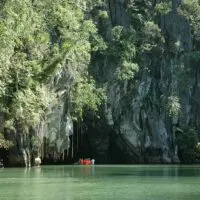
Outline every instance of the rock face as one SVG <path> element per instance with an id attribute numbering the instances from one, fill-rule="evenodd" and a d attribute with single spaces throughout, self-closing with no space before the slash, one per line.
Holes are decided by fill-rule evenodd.
<path id="1" fill-rule="evenodd" d="M 199 126 L 197 122 L 199 118 L 199 114 L 194 111 L 195 107 L 193 97 L 199 94 L 199 83 L 198 75 L 194 76 L 195 73 L 200 74 L 191 68 L 188 55 L 192 48 L 192 40 L 190 26 L 187 20 L 176 12 L 177 7 L 182 1 L 173 1 L 173 11 L 164 16 L 160 17 L 159 24 L 165 39 L 164 52 L 163 56 L 144 55 L 143 62 L 136 81 L 125 81 L 121 84 L 110 80 L 114 80 L 114 74 L 111 67 L 112 61 L 108 59 L 98 67 L 98 60 L 96 64 L 96 80 L 102 83 L 107 83 L 108 87 L 107 92 L 107 103 L 105 106 L 101 121 L 96 122 L 96 128 L 89 125 L 87 120 L 88 131 L 86 137 L 87 141 L 83 149 L 89 146 L 97 162 L 102 163 L 175 163 L 179 162 L 175 140 L 175 130 L 178 128 L 182 129 L 188 126 L 194 125 L 199 131 Z M 126 5 L 128 1 L 122 0 L 109 0 L 109 8 L 110 18 L 112 26 L 120 25 L 126 28 L 130 24 L 129 15 L 126 11 Z M 182 114 L 178 117 L 169 115 L 166 111 L 165 104 L 168 98 L 178 96 L 180 100 Z M 181 81 L 183 76 L 185 76 L 185 82 Z M 86 152 L 87 157 L 91 155 Z M 105 78 L 98 78 L 102 76 Z"/>
<path id="2" fill-rule="evenodd" d="M 40 142 L 39 150 L 36 155 L 42 158 L 44 162 L 51 162 L 49 163 L 56 162 L 66 160 L 70 146 L 70 141 L 69 137 L 73 134 L 73 125 L 72 120 L 70 114 L 69 96 L 69 92 L 71 85 L 73 81 L 73 77 L 66 70 L 62 70 L 56 77 L 51 87 L 56 91 L 57 95 L 50 105 L 49 113 L 46 115 L 46 119 L 38 126 L 37 137 L 40 138 L 41 144 Z"/>
<path id="3" fill-rule="evenodd" d="M 8 139 L 12 140 L 14 145 L 8 153 L 8 157 L 6 161 L 9 166 L 13 166 L 30 167 L 35 164 L 35 158 L 40 157 L 43 161 L 43 163 L 53 163 L 60 162 L 66 159 L 70 145 L 70 141 L 69 137 L 73 134 L 73 125 L 71 117 L 69 113 L 69 103 L 68 99 L 69 97 L 68 92 L 72 82 L 72 77 L 66 71 L 62 71 L 54 80 L 51 86 L 57 92 L 57 96 L 52 100 L 51 105 L 49 105 L 49 111 L 46 116 L 46 117 L 35 129 L 32 134 L 28 135 L 22 135 L 17 132 L 14 134 L 8 135 Z"/>

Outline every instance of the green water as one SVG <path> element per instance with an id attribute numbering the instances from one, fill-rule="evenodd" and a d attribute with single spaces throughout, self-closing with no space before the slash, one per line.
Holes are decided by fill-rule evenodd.
<path id="1" fill-rule="evenodd" d="M 200 200 L 200 166 L 153 166 L 143 165 L 117 166 L 47 166 L 39 168 L 23 169 L 18 168 L 4 169 L 0 169 L 0 200 L 80 200 L 102 200 L 106 199 L 119 200 L 129 199 L 134 200 Z"/>

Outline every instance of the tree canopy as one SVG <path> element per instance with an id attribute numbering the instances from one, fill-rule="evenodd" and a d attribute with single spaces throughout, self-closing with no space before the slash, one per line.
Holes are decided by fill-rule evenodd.
<path id="1" fill-rule="evenodd" d="M 23 134 L 27 133 L 36 126 L 45 114 L 53 98 L 55 98 L 57 91 L 51 86 L 55 79 L 59 77 L 64 72 L 70 76 L 73 81 L 70 86 L 72 94 L 72 114 L 75 117 L 82 117 L 83 109 L 86 107 L 96 111 L 103 97 L 103 91 L 96 88 L 96 85 L 92 77 L 88 75 L 87 68 L 90 62 L 90 54 L 93 49 L 89 38 L 97 36 L 97 30 L 94 24 L 86 15 L 86 9 L 91 2 L 89 1 L 55 0 L 45 0 L 41 1 L 37 0 L 5 0 L 0 2 L 0 109 L 3 114 L 5 119 L 4 126 L 4 131 L 12 130 L 13 131 L 18 131 Z M 1 143 L 3 148 L 3 137 L 1 136 Z M 99 45 L 95 45 L 97 50 Z"/>

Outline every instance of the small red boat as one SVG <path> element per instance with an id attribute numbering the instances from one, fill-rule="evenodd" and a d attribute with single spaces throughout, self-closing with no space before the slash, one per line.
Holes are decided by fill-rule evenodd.
<path id="1" fill-rule="evenodd" d="M 89 159 L 80 159 L 79 162 L 80 165 L 91 165 L 91 160 Z"/>

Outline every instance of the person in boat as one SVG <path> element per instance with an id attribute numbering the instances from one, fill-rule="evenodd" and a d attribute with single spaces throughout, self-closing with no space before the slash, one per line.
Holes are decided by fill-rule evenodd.
<path id="1" fill-rule="evenodd" d="M 95 163 L 95 159 L 92 159 L 91 162 L 92 165 L 96 164 Z"/>
<path id="2" fill-rule="evenodd" d="M 35 166 L 40 166 L 41 165 L 41 161 L 40 157 L 36 157 L 35 160 Z"/>
<path id="3" fill-rule="evenodd" d="M 79 163 L 78 161 L 79 165 L 94 165 L 95 163 L 95 159 L 91 159 L 90 161 L 90 158 L 85 159 L 81 158 L 80 160 L 79 158 Z"/>

